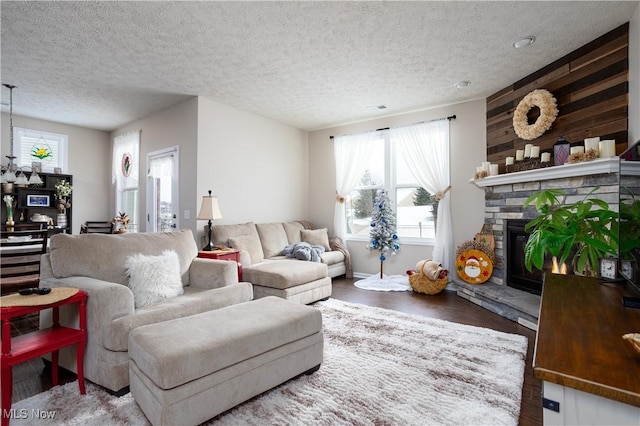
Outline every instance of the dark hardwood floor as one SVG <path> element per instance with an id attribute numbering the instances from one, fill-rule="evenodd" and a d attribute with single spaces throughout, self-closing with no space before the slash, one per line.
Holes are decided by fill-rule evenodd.
<path id="1" fill-rule="evenodd" d="M 333 298 L 345 301 L 390 309 L 459 323 L 488 328 L 508 333 L 520 334 L 528 338 L 529 342 L 526 362 L 521 411 L 519 425 L 524 426 L 537 426 L 542 424 L 541 381 L 534 377 L 532 366 L 535 338 L 535 332 L 514 322 L 486 310 L 461 298 L 451 291 L 445 291 L 433 296 L 412 292 L 382 292 L 363 290 L 354 286 L 352 279 L 333 279 Z M 33 360 L 14 367 L 13 402 L 18 401 L 51 388 L 50 373 L 44 370 L 42 360 Z M 72 374 L 61 372 L 60 381 L 64 383 L 76 379 Z M 17 332 L 26 331 L 32 322 L 17 327 Z"/>

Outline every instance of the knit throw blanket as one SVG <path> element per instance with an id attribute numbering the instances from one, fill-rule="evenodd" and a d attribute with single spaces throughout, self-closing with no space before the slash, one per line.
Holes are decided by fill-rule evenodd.
<path id="1" fill-rule="evenodd" d="M 288 258 L 294 258 L 300 260 L 310 261 L 315 262 L 321 262 L 320 255 L 325 251 L 324 247 L 320 246 L 312 245 L 308 243 L 304 242 L 300 242 L 292 245 L 287 245 L 283 250 L 283 254 Z"/>

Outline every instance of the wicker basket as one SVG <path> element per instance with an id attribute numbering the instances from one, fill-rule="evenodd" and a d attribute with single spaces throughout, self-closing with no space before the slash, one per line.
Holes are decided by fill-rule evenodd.
<path id="1" fill-rule="evenodd" d="M 635 350 L 639 353 L 640 353 L 640 333 L 630 333 L 622 336 L 625 340 L 629 341 Z"/>
<path id="2" fill-rule="evenodd" d="M 436 294 L 442 291 L 447 285 L 448 281 L 448 277 L 440 279 L 435 280 L 431 280 L 424 274 L 423 270 L 422 270 L 408 276 L 410 285 L 414 291 L 421 293 L 432 295 Z M 422 269 L 426 264 L 426 262 L 423 262 Z"/>

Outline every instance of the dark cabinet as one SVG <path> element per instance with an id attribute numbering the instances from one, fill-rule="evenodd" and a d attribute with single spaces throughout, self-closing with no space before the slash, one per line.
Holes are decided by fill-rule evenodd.
<path id="1" fill-rule="evenodd" d="M 73 186 L 73 176 L 68 174 L 38 173 L 43 182 L 43 184 L 19 186 L 14 184 L 12 195 L 14 196 L 15 202 L 13 214 L 13 218 L 16 224 L 27 223 L 34 221 L 42 222 L 45 216 L 52 219 L 55 227 L 68 233 L 72 231 L 72 223 L 73 193 L 65 199 L 72 205 L 64 210 L 64 218 L 58 215 L 62 213 L 57 209 L 58 201 L 55 186 L 59 181 L 65 181 Z M 7 219 L 6 212 L 6 206 L 3 201 L 2 208 L 2 224 L 4 225 Z M 29 177 L 30 173 L 26 172 L 26 176 Z M 3 196 L 7 194 L 3 192 Z"/>

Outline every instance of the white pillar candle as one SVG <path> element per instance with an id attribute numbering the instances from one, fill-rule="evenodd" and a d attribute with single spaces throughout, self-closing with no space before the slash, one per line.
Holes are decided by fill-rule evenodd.
<path id="1" fill-rule="evenodd" d="M 595 137 L 593 138 L 588 138 L 584 139 L 585 149 L 586 152 L 590 149 L 594 149 L 597 153 L 599 150 L 599 145 L 600 139 L 599 137 Z"/>
<path id="2" fill-rule="evenodd" d="M 516 150 L 516 161 L 520 161 L 523 160 L 524 156 L 524 150 Z"/>
<path id="3" fill-rule="evenodd" d="M 532 151 L 533 144 L 526 144 L 524 148 L 524 157 L 526 158 L 530 158 L 531 156 L 531 149 Z"/>
<path id="4" fill-rule="evenodd" d="M 513 165 L 514 163 L 514 157 L 512 156 L 508 156 L 505 161 L 505 165 Z"/>
<path id="5" fill-rule="evenodd" d="M 531 154 L 530 157 L 533 158 L 539 158 L 540 154 L 540 147 L 538 146 L 532 146 L 531 150 Z"/>
<path id="6" fill-rule="evenodd" d="M 499 169 L 498 164 L 490 164 L 490 175 L 493 176 L 498 175 L 499 173 Z"/>
<path id="7" fill-rule="evenodd" d="M 476 173 L 479 173 L 483 171 L 483 167 L 481 166 L 477 166 L 476 169 Z"/>
<path id="8" fill-rule="evenodd" d="M 541 155 L 541 162 L 546 163 L 546 162 L 550 162 L 551 158 L 551 153 L 547 152 L 543 152 Z"/>
<path id="9" fill-rule="evenodd" d="M 490 165 L 491 163 L 487 161 L 483 161 L 482 164 L 482 170 L 487 172 L 488 174 L 490 171 Z"/>
<path id="10" fill-rule="evenodd" d="M 574 146 L 570 148 L 570 152 L 571 154 L 580 153 L 584 153 L 584 146 Z"/>
<path id="11" fill-rule="evenodd" d="M 600 158 L 605 158 L 614 157 L 616 156 L 615 151 L 615 140 L 604 140 L 599 142 L 599 148 Z"/>

